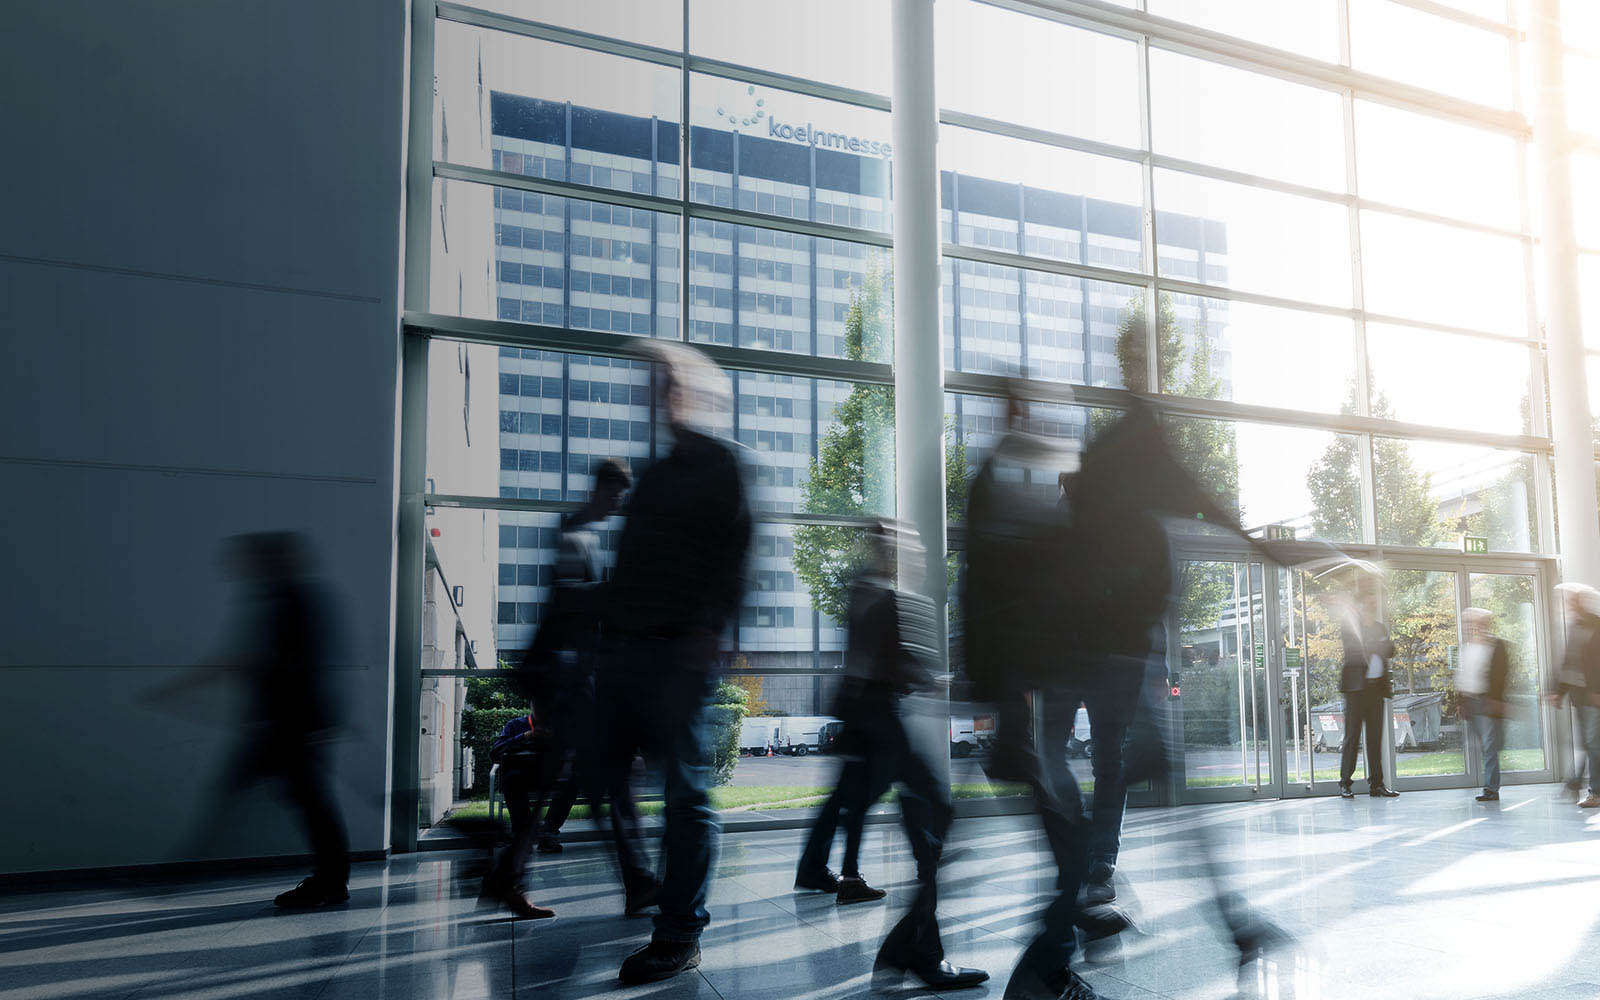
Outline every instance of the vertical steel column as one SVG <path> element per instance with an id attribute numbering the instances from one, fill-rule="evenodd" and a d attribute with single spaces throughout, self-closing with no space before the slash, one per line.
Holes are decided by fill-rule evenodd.
<path id="1" fill-rule="evenodd" d="M 1580 323 L 1576 238 L 1573 226 L 1570 169 L 1571 142 L 1566 123 L 1563 74 L 1563 53 L 1558 0 L 1534 0 L 1530 28 L 1535 53 L 1535 135 L 1543 193 L 1543 231 L 1547 312 L 1546 324 L 1556 495 L 1560 510 L 1566 515 L 1559 525 L 1562 577 L 1569 581 L 1600 584 L 1600 523 L 1596 516 L 1597 504 L 1593 434 L 1587 394 L 1586 361 Z"/>
<path id="2" fill-rule="evenodd" d="M 418 833 L 418 746 L 421 655 L 421 600 L 425 569 L 423 492 L 425 488 L 426 378 L 427 341 L 397 333 L 400 360 L 399 445 L 396 528 L 397 544 L 394 577 L 394 638 L 390 694 L 392 727 L 386 742 L 390 767 L 386 838 L 393 851 L 414 851 Z M 405 213 L 405 281 L 403 296 L 406 308 L 426 311 L 430 299 L 432 210 L 432 122 L 434 103 L 434 48 L 436 10 L 434 0 L 412 0 L 410 28 Z"/>
<path id="3" fill-rule="evenodd" d="M 936 153 L 937 105 L 935 94 L 935 16 L 933 0 L 894 0 L 892 11 L 892 131 L 895 152 L 891 176 L 895 197 L 894 267 L 897 514 L 918 532 L 927 556 L 922 589 L 934 602 L 940 649 L 946 649 L 946 545 L 940 283 L 939 182 Z M 936 726 L 931 721 L 914 736 L 948 775 L 948 722 Z"/>

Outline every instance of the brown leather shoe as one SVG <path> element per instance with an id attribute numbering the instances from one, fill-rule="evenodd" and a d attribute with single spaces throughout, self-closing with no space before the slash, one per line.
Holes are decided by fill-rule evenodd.
<path id="1" fill-rule="evenodd" d="M 532 903 L 522 891 L 510 886 L 486 882 L 482 893 L 483 897 L 497 902 L 504 906 L 515 916 L 520 919 L 546 919 L 556 917 L 555 910 Z"/>
<path id="2" fill-rule="evenodd" d="M 1578 803 L 1579 808 L 1587 809 L 1600 808 L 1600 796 L 1592 792 Z"/>

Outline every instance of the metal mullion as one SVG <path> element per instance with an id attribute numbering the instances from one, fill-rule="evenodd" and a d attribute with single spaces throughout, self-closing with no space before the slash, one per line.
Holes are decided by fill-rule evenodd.
<path id="1" fill-rule="evenodd" d="M 457 509 L 491 510 L 519 513 L 538 513 L 561 514 L 573 512 L 583 507 L 582 501 L 564 501 L 499 497 L 464 494 L 425 493 L 420 499 L 424 506 Z M 862 516 L 755 511 L 752 518 L 758 523 L 812 526 L 870 528 L 878 523 L 876 518 Z"/>
<path id="2" fill-rule="evenodd" d="M 683 62 L 679 75 L 679 117 L 680 131 L 679 154 L 680 176 L 679 194 L 682 205 L 680 216 L 678 340 L 685 342 L 690 340 L 691 278 L 691 218 L 687 211 L 692 199 L 691 158 L 691 101 L 690 88 L 691 74 L 686 66 L 690 44 L 690 0 L 681 0 L 681 50 L 679 54 Z M 652 420 L 652 436 L 656 424 Z"/>
<path id="3" fill-rule="evenodd" d="M 433 117 L 435 91 L 433 62 L 436 20 L 433 0 L 417 0 L 412 6 L 409 77 L 410 101 L 408 112 L 407 141 L 404 302 L 409 308 L 426 309 L 429 303 L 431 287 L 431 253 L 433 182 L 432 165 Z"/>
<path id="4" fill-rule="evenodd" d="M 1427 0 L 1390 0 L 1395 4 L 1493 33 L 1502 35 L 1514 41 L 1521 38 L 1521 33 L 1515 25 L 1454 8 Z"/>
<path id="5" fill-rule="evenodd" d="M 1026 140 L 1035 143 L 1133 162 L 1141 162 L 1147 158 L 1143 150 L 1077 137 L 1072 135 L 1022 125 L 978 115 L 941 108 L 939 123 L 1005 137 Z"/>
<path id="6" fill-rule="evenodd" d="M 1351 195 L 1310 186 L 1208 165 L 1203 163 L 1160 154 L 1152 153 L 1150 160 L 1154 168 L 1178 171 L 1191 175 L 1210 178 L 1248 187 L 1268 190 L 1326 202 L 1348 204 L 1352 199 Z"/>
<path id="7" fill-rule="evenodd" d="M 1074 12 L 1071 4 L 1051 4 L 1037 0 L 975 0 L 981 4 L 1041 18 L 1076 28 L 1131 41 L 1139 41 L 1142 29 L 1101 20 L 1095 13 Z"/>
<path id="8" fill-rule="evenodd" d="M 893 237 L 887 233 L 801 219 L 777 216 L 733 208 L 727 208 L 694 202 L 687 206 L 689 216 L 771 230 L 788 232 L 818 238 L 876 246 L 887 249 L 893 247 Z"/>
<path id="9" fill-rule="evenodd" d="M 1141 34 L 1138 38 L 1137 79 L 1140 123 L 1140 141 L 1145 154 L 1141 162 L 1141 195 L 1143 211 L 1141 218 L 1141 243 L 1148 245 L 1148 253 L 1141 252 L 1141 266 L 1147 277 L 1141 288 L 1146 320 L 1144 333 L 1146 362 L 1144 376 L 1146 392 L 1155 392 L 1161 390 L 1163 374 L 1159 356 L 1160 334 L 1160 289 L 1152 279 L 1159 271 L 1158 232 L 1156 221 L 1156 205 L 1154 179 L 1153 128 L 1149 38 Z M 1085 357 L 1089 356 L 1087 321 L 1085 327 Z M 1086 235 L 1083 250 L 1085 262 L 1089 258 Z M 1087 208 L 1085 204 L 1083 223 L 1087 224 Z M 1132 373 L 1122 373 L 1124 381 Z"/>
<path id="10" fill-rule="evenodd" d="M 1141 394 L 1167 415 L 1205 419 L 1229 420 L 1317 429 L 1346 434 L 1373 434 L 1388 438 L 1404 438 L 1462 444 L 1533 454 L 1549 453 L 1550 441 L 1529 435 L 1507 435 L 1378 419 L 1363 415 L 1321 413 L 1158 393 Z M 1128 390 L 961 372 L 947 371 L 944 380 L 948 391 L 999 398 L 1013 393 L 1024 399 L 1073 405 L 1125 409 L 1133 395 Z"/>
<path id="11" fill-rule="evenodd" d="M 1525 344 L 1536 347 L 1542 342 L 1531 338 L 1461 327 L 1405 317 L 1367 311 L 1363 313 L 1366 322 L 1409 327 L 1465 337 L 1515 344 Z"/>
<path id="12" fill-rule="evenodd" d="M 441 161 L 432 161 L 433 177 L 521 190 L 560 197 L 673 214 L 682 213 L 682 204 L 674 199 L 573 182 L 540 178 L 493 169 Z"/>
<path id="13" fill-rule="evenodd" d="M 439 0 L 436 5 L 438 19 L 497 31 L 675 67 L 683 66 L 683 55 L 669 49 L 621 40 L 610 37 L 480 9 L 446 0 Z"/>
<path id="14" fill-rule="evenodd" d="M 1363 198 L 1355 198 L 1356 205 L 1359 209 L 1375 211 L 1391 215 L 1413 219 L 1459 229 L 1463 229 L 1530 243 L 1534 240 L 1529 230 L 1519 231 L 1451 216 Z"/>
<path id="15" fill-rule="evenodd" d="M 1407 107 L 1431 109 L 1434 113 L 1512 133 L 1527 133 L 1530 125 L 1520 115 L 1420 88 L 1182 22 L 1135 11 L 1098 0 L 984 0 L 994 5 L 1037 14 L 1102 33 L 1137 37 L 1142 33 L 1157 47 L 1328 90 L 1352 89 L 1378 100 Z"/>
<path id="16" fill-rule="evenodd" d="M 943 257 L 1082 278 L 1138 286 L 1148 280 L 1147 274 L 1022 255 L 1012 252 L 947 243 L 942 246 Z"/>
<path id="17" fill-rule="evenodd" d="M 1158 276 L 1153 279 L 1159 290 L 1163 288 L 1189 295 L 1235 301 L 1350 318 L 1355 317 L 1359 311 L 1351 307 L 1330 305 L 1248 291 L 1227 286 L 1212 285 L 1181 279 Z"/>
<path id="18" fill-rule="evenodd" d="M 802 95 L 886 112 L 890 110 L 889 98 L 872 92 L 815 81 L 805 78 L 700 56 L 686 55 L 684 63 L 688 71 L 775 88 Z"/>
<path id="19" fill-rule="evenodd" d="M 449 339 L 598 356 L 638 359 L 652 339 L 635 335 L 584 331 L 511 321 L 477 319 L 408 311 L 403 318 L 408 331 Z M 729 346 L 696 343 L 696 348 L 722 367 L 736 370 L 883 385 L 893 385 L 892 367 L 888 364 Z"/>

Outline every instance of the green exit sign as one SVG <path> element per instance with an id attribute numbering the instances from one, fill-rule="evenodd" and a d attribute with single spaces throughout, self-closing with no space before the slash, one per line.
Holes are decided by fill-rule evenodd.
<path id="1" fill-rule="evenodd" d="M 1461 544 L 1462 552 L 1466 554 L 1487 554 L 1489 550 L 1489 540 L 1487 536 L 1479 536 L 1464 534 L 1461 537 Z"/>

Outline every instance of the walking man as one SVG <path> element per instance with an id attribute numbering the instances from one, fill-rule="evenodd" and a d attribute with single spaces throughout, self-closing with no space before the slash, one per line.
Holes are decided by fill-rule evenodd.
<path id="1" fill-rule="evenodd" d="M 1377 618 L 1375 588 L 1352 581 L 1353 590 L 1341 626 L 1343 657 L 1340 685 L 1345 705 L 1345 729 L 1339 784 L 1341 798 L 1354 799 L 1352 784 L 1362 731 L 1366 733 L 1366 764 L 1370 796 L 1391 798 L 1399 795 L 1384 785 L 1382 764 L 1385 703 L 1392 693 L 1389 665 L 1395 651 L 1388 629 Z"/>
<path id="2" fill-rule="evenodd" d="M 1475 800 L 1482 802 L 1498 801 L 1501 777 L 1500 756 L 1504 739 L 1504 720 L 1507 716 L 1507 686 L 1509 674 L 1509 656 L 1505 642 L 1493 633 L 1493 614 L 1486 609 L 1473 607 L 1461 612 L 1466 640 L 1461 650 L 1455 683 L 1473 727 L 1477 731 L 1482 755 L 1483 792 Z"/>

